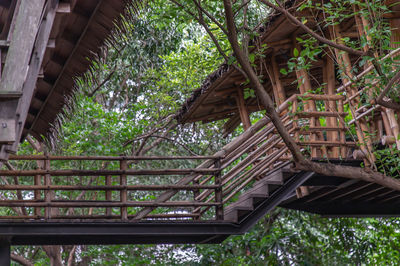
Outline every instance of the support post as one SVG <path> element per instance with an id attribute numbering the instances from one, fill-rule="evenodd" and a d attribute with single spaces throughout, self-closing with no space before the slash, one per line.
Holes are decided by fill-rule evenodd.
<path id="1" fill-rule="evenodd" d="M 239 87 L 237 91 L 238 96 L 236 98 L 240 116 L 244 129 L 245 130 L 246 130 L 251 126 L 251 122 L 249 117 L 249 113 L 247 108 L 245 102 L 243 91 L 243 89 Z"/>
<path id="2" fill-rule="evenodd" d="M 34 91 L 37 78 L 42 62 L 54 20 L 59 0 L 49 0 L 47 6 L 44 16 L 37 33 L 36 40 L 29 62 L 29 69 L 25 76 L 23 76 L 23 88 L 19 91 L 23 93 L 19 101 L 16 98 L 14 104 L 18 103 L 16 111 L 12 112 L 13 117 L 12 118 L 16 123 L 15 127 L 16 133 L 15 131 L 16 140 L 20 140 L 30 104 Z M 0 151 L 0 159 L 8 159 L 8 150 L 16 152 L 19 142 L 15 140 L 11 146 L 4 146 Z M 40 12 L 43 8 L 44 0 L 34 0 L 30 1 L 22 1 L 33 5 L 36 11 L 40 9 Z M 27 24 L 23 24 L 24 30 L 28 29 L 27 25 L 31 25 L 35 26 L 33 22 Z M 4 68 L 2 77 L 5 77 L 6 73 Z M 2 118 L 3 111 L 0 111 L 0 118 Z M 21 72 L 22 67 L 16 72 Z M 4 87 L 5 91 L 10 89 Z M 19 50 L 16 52 L 24 51 L 26 50 Z M 3 86 L 2 82 L 0 82 L 0 86 Z M 22 33 L 22 38 L 25 38 Z M 10 56 L 8 53 L 7 58 Z M 39 15 L 41 17 L 41 11 Z M 13 38 L 17 38 L 14 35 Z M 13 45 L 11 40 L 11 46 Z M 19 40 L 15 41 L 19 43 Z M 0 106 L 3 106 L 2 102 Z"/>
<path id="3" fill-rule="evenodd" d="M 0 265 L 3 266 L 7 266 L 11 265 L 11 249 L 9 241 L 0 241 Z"/>
<path id="4" fill-rule="evenodd" d="M 286 95 L 285 90 L 280 79 L 279 72 L 279 68 L 276 59 L 275 55 L 273 54 L 271 59 L 272 71 L 273 80 L 272 80 L 274 92 L 274 94 L 276 98 L 276 102 L 277 106 L 280 106 L 286 99 Z"/>
<path id="5" fill-rule="evenodd" d="M 355 122 L 358 141 L 362 147 L 360 147 L 367 155 L 368 159 L 364 160 L 365 165 L 368 166 L 376 160 L 372 152 L 372 141 L 366 134 L 369 130 L 367 125 L 364 119 L 360 119 Z M 342 83 L 345 84 L 351 81 L 354 76 L 352 72 L 351 60 L 348 53 L 335 49 L 335 53 L 338 63 L 338 67 L 342 69 Z M 339 25 L 335 25 L 330 27 L 330 33 L 331 39 L 336 40 L 339 44 L 343 44 L 340 26 Z M 349 105 L 353 118 L 355 118 L 358 116 L 354 106 L 358 106 L 360 98 L 359 96 L 351 98 L 353 99 L 349 101 Z M 346 90 L 348 97 L 356 96 L 358 91 L 355 87 L 351 87 Z"/>
<path id="6" fill-rule="evenodd" d="M 27 1 L 22 1 L 15 13 L 15 27 L 12 33 L 12 37 L 6 59 L 2 76 L 0 83 L 0 98 L 4 98 L 0 106 L 0 143 L 7 144 L 12 144 L 17 142 L 17 113 L 18 99 L 22 94 L 24 84 L 26 80 L 29 62 L 39 28 L 40 19 L 41 17 L 45 0 L 31 0 Z"/>
<path id="7" fill-rule="evenodd" d="M 296 76 L 298 80 L 299 88 L 301 94 L 303 95 L 312 90 L 311 82 L 308 73 L 305 69 L 300 69 L 302 70 L 296 70 Z M 316 105 L 314 100 L 307 100 L 304 104 L 304 108 L 306 112 L 311 111 L 317 111 L 316 109 Z M 311 118 L 310 119 L 310 127 L 314 127 L 319 125 L 319 121 L 317 118 L 313 117 Z M 293 48 L 298 50 L 299 54 L 301 52 L 301 48 L 294 35 L 293 42 Z M 311 147 L 311 157 L 315 159 L 318 155 L 318 149 L 315 147 Z M 314 141 L 318 140 L 318 137 L 316 133 L 312 133 L 310 136 L 310 141 Z"/>
<path id="8" fill-rule="evenodd" d="M 335 75 L 335 68 L 333 60 L 327 55 L 326 61 L 323 68 L 324 82 L 326 84 L 325 91 L 326 95 L 334 95 L 335 93 L 336 80 Z M 336 112 L 337 108 L 336 101 L 332 100 L 333 101 L 325 101 L 325 107 L 326 111 L 331 112 Z M 327 127 L 337 127 L 339 119 L 339 125 L 341 118 L 327 117 Z M 338 131 L 327 131 L 327 141 L 338 141 Z M 331 151 L 332 153 L 327 152 L 327 157 L 339 158 L 339 147 L 332 147 Z"/>

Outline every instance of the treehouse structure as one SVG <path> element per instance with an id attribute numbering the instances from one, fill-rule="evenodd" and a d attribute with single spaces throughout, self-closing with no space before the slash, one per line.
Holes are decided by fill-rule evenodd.
<path id="1" fill-rule="evenodd" d="M 2 177 L 0 207 L 8 210 L 8 215 L 0 216 L 0 233 L 3 245 L 94 244 L 143 243 L 219 243 L 231 234 L 243 234 L 262 217 L 277 206 L 311 212 L 331 217 L 400 216 L 400 192 L 375 183 L 341 177 L 323 176 L 312 172 L 296 171 L 291 168 L 291 155 L 268 118 L 264 116 L 252 125 L 250 115 L 264 109 L 257 97 L 245 97 L 246 79 L 234 68 L 225 64 L 207 78 L 203 85 L 186 102 L 177 116 L 180 123 L 206 122 L 227 119 L 224 129 L 226 136 L 242 123 L 245 132 L 212 156 L 192 156 L 170 157 L 16 155 L 18 144 L 30 135 L 40 141 L 51 136 L 68 98 L 73 94 L 74 78 L 84 73 L 90 65 L 89 57 L 99 50 L 126 7 L 126 1 L 112 0 L 8 0 L 0 1 L 1 80 L 0 85 L 0 157 L 4 166 L 0 173 Z M 283 76 L 279 69 L 286 69 L 294 51 L 301 52 L 304 48 L 298 40 L 305 38 L 305 33 L 283 14 L 273 13 L 264 25 L 259 28 L 260 37 L 254 43 L 254 47 L 264 47 L 265 60 L 255 59 L 257 75 L 263 76 L 265 90 L 272 96 L 285 127 L 310 158 L 327 163 L 367 167 L 376 160 L 371 152 L 373 145 L 395 145 L 398 149 L 399 117 L 393 110 L 365 101 L 363 95 L 370 93 L 371 87 L 358 87 L 357 82 L 373 72 L 373 65 L 366 64 L 356 74 L 349 68 L 358 61 L 358 57 L 333 49 L 328 49 L 313 61 L 309 70 L 300 69 Z M 364 37 L 368 22 L 361 17 L 349 17 L 337 25 L 324 28 L 324 35 L 339 43 L 343 37 L 355 40 Z M 176 161 L 185 159 L 202 161 L 197 168 L 183 169 L 136 169 L 134 162 L 139 160 Z M 391 58 L 396 61 L 400 52 L 400 9 L 395 6 L 385 19 L 391 24 L 393 47 L 382 60 Z M 57 169 L 57 161 L 92 161 L 97 169 Z M 295 15 L 309 18 L 307 26 L 316 30 L 317 22 L 306 9 Z M 13 169 L 12 164 L 24 160 L 32 169 Z M 153 185 L 142 185 L 139 179 L 156 180 Z M 155 199 L 143 200 L 143 195 L 150 195 Z M 371 79 L 371 86 L 377 83 Z M 321 93 L 314 93 L 318 87 Z"/>

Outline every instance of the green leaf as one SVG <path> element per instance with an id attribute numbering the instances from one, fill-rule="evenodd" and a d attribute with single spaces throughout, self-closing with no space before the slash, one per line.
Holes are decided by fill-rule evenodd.
<path id="1" fill-rule="evenodd" d="M 294 56 L 297 57 L 299 56 L 299 52 L 297 48 L 294 48 L 293 53 Z"/>
<path id="2" fill-rule="evenodd" d="M 253 54 L 249 54 L 249 61 L 252 63 L 254 63 L 255 59 L 255 54 L 251 53 Z"/>

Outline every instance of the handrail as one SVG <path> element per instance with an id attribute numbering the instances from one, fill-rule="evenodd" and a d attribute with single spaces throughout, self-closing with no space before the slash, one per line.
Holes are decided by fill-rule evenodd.
<path id="1" fill-rule="evenodd" d="M 12 155 L 9 160 L 22 161 L 43 161 L 46 167 L 42 169 L 30 170 L 0 170 L 0 177 L 25 177 L 22 183 L 15 185 L 0 185 L 0 190 L 8 192 L 11 197 L 14 192 L 33 191 L 29 199 L 17 200 L 11 199 L 0 201 L 0 206 L 32 208 L 34 213 L 27 216 L 33 219 L 63 219 L 73 213 L 67 212 L 67 216 L 55 210 L 80 208 L 87 210 L 77 217 L 83 219 L 119 219 L 126 222 L 147 219 L 181 219 L 212 219 L 223 220 L 223 207 L 254 182 L 276 167 L 280 167 L 292 157 L 269 117 L 264 117 L 214 155 L 208 156 L 174 156 L 170 157 L 158 156 L 81 156 Z M 308 124 L 308 120 L 301 118 L 303 113 L 310 114 L 315 119 L 325 116 L 336 117 L 336 113 L 320 111 L 306 112 L 296 110 L 300 100 L 329 101 L 344 102 L 345 95 L 293 94 L 276 109 L 284 126 L 293 137 L 298 138 L 299 134 L 318 134 L 323 137 L 324 126 L 312 126 L 312 132 L 308 133 L 302 127 Z M 128 168 L 127 161 L 156 161 L 185 160 L 183 159 L 204 160 L 197 168 L 179 169 L 142 169 Z M 58 170 L 51 169 L 50 161 L 98 161 L 119 162 L 119 169 L 87 170 L 70 169 Z M 141 184 L 132 184 L 131 176 L 139 176 L 148 180 L 153 176 L 157 178 L 157 182 L 170 182 L 168 176 L 175 177 L 179 175 L 184 176 L 175 183 L 145 185 Z M 317 145 L 333 145 L 346 146 L 348 142 L 327 142 L 322 139 L 302 142 L 296 138 L 297 143 L 303 148 L 310 143 Z M 72 176 L 81 181 L 77 184 L 65 183 L 61 185 L 51 183 L 53 177 L 67 182 Z M 76 200 L 71 200 L 68 193 L 80 192 L 88 194 Z M 347 130 L 342 125 L 325 127 L 328 132 Z M 179 200 L 181 191 L 187 199 L 187 193 L 192 193 L 192 199 L 184 201 Z M 153 201 L 142 197 L 143 191 L 157 197 Z M 168 209 L 183 211 L 183 215 L 175 215 L 168 213 Z M 167 208 L 166 213 L 152 213 L 156 208 Z M 115 208 L 120 209 L 119 215 L 115 215 Z M 46 197 L 40 197 L 42 192 Z M 299 117 L 302 122 L 298 122 Z"/>
<path id="2" fill-rule="evenodd" d="M 74 156 L 68 155 L 64 156 L 44 155 L 10 155 L 9 160 L 68 160 L 75 160 L 79 161 L 86 160 L 96 161 L 94 160 L 107 161 L 133 160 L 139 160 L 143 161 L 148 160 L 191 160 L 220 159 L 224 156 L 168 156 L 170 157 L 162 156 Z"/>

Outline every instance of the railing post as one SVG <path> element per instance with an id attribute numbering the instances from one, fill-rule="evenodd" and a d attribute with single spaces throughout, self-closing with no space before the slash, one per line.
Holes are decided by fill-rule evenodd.
<path id="1" fill-rule="evenodd" d="M 216 203 L 220 203 L 220 205 L 216 206 L 216 220 L 222 220 L 224 219 L 223 202 L 222 180 L 221 179 L 221 170 L 217 170 L 219 171 L 215 174 L 215 185 L 218 185 L 219 187 L 215 189 L 215 201 Z M 221 165 L 221 163 L 220 159 L 217 159 L 214 164 L 214 165 L 216 169 L 220 169 Z"/>
<path id="2" fill-rule="evenodd" d="M 39 175 L 35 175 L 34 180 L 34 185 L 36 186 L 40 186 L 41 184 L 41 176 Z M 34 197 L 35 201 L 36 201 L 40 200 L 41 196 L 41 191 L 36 189 L 35 191 L 34 189 Z M 34 213 L 36 216 L 40 216 L 41 214 L 41 212 L 40 207 L 35 207 L 34 209 Z"/>
<path id="3" fill-rule="evenodd" d="M 340 155 L 343 159 L 347 157 L 347 149 L 346 144 L 345 129 L 344 118 L 340 117 L 339 118 L 339 128 L 340 128 L 339 132 L 339 136 L 341 144 L 342 144 L 340 148 Z M 339 100 L 338 103 L 338 112 L 344 112 L 344 109 L 343 100 Z"/>
<path id="4" fill-rule="evenodd" d="M 112 200 L 112 190 L 107 189 L 105 192 L 105 200 L 109 202 Z M 111 175 L 106 175 L 105 178 L 105 185 L 107 186 L 111 186 L 112 184 L 111 179 L 112 179 Z M 111 216 L 112 214 L 112 212 L 111 207 L 107 207 L 106 210 L 106 216 Z"/>
<path id="5" fill-rule="evenodd" d="M 46 191 L 45 189 L 45 201 L 47 204 L 51 204 L 52 194 L 51 196 L 51 191 L 47 189 Z M 45 186 L 50 186 L 51 184 L 51 175 L 49 174 L 45 174 L 44 176 L 44 180 Z M 51 219 L 51 207 L 45 207 L 45 218 L 47 219 Z M 50 169 L 50 160 L 46 159 L 45 161 L 44 159 L 44 169 L 47 171 L 51 170 Z"/>
<path id="6" fill-rule="evenodd" d="M 200 220 L 200 211 L 201 209 L 199 208 L 195 208 L 195 211 L 194 209 L 193 214 L 199 214 L 199 216 L 197 216 L 193 217 L 193 220 Z M 195 199 L 200 195 L 200 190 L 198 189 L 195 190 L 193 190 L 193 198 L 195 202 L 197 202 L 199 201 Z M 193 181 L 193 185 L 200 185 L 199 180 L 195 179 Z"/>
<path id="7" fill-rule="evenodd" d="M 121 203 L 127 203 L 127 189 L 125 188 L 120 191 L 120 199 Z M 122 220 L 126 220 L 128 219 L 127 208 L 126 206 L 122 207 L 121 208 L 121 218 Z M 123 174 L 120 175 L 120 185 L 126 187 L 127 185 L 127 175 L 123 173 Z M 127 170 L 127 161 L 124 159 L 123 158 L 120 162 L 120 170 L 124 170 L 123 171 Z"/>

